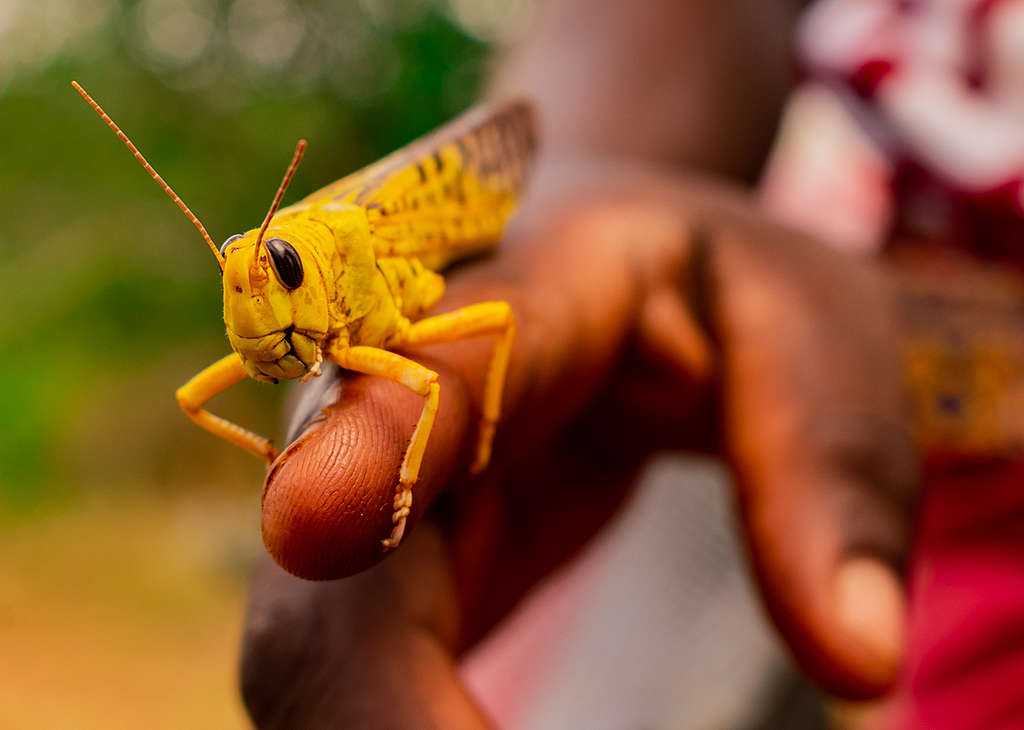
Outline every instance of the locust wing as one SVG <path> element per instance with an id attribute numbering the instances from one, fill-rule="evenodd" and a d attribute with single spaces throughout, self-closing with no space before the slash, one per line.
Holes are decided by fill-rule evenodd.
<path id="1" fill-rule="evenodd" d="M 455 260 L 490 248 L 498 242 L 504 223 L 514 209 L 535 145 L 533 110 L 526 101 L 514 100 L 476 107 L 430 134 L 358 172 L 329 185 L 296 204 L 293 208 L 350 203 L 365 208 L 373 237 L 376 256 L 416 257 L 429 269 L 438 270 Z"/>

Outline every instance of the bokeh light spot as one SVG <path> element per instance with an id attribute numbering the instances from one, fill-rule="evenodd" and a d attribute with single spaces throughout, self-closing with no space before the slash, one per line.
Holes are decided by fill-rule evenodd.
<path id="1" fill-rule="evenodd" d="M 249 63 L 259 68 L 270 71 L 283 68 L 295 54 L 307 33 L 307 24 L 301 11 L 290 3 L 279 0 L 236 0 L 231 7 L 228 22 L 228 35 L 233 48 Z"/>
<path id="2" fill-rule="evenodd" d="M 430 9 L 430 5 L 427 0 L 360 0 L 360 6 L 374 25 L 386 29 L 404 29 L 414 26 L 423 20 Z"/>
<path id="3" fill-rule="evenodd" d="M 210 45 L 213 35 L 214 23 L 198 6 L 179 0 L 144 0 L 137 8 L 140 34 L 142 34 L 143 48 L 148 58 L 158 66 L 169 67 L 182 67 L 198 61 Z"/>
<path id="4" fill-rule="evenodd" d="M 448 0 L 448 11 L 451 16 L 466 32 L 483 41 L 509 42 L 522 33 L 533 12 L 535 5 L 535 0 Z"/>

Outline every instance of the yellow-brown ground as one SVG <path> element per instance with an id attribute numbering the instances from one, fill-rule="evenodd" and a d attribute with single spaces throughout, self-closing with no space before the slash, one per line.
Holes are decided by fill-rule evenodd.
<path id="1" fill-rule="evenodd" d="M 238 645 L 244 609 L 246 570 L 259 546 L 256 497 L 190 496 L 167 500 L 110 494 L 56 513 L 0 528 L 0 728 L 44 730 L 51 728 L 239 728 L 247 726 L 236 683 Z"/>

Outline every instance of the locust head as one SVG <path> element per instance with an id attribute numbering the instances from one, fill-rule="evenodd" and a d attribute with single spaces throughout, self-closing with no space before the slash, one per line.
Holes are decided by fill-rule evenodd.
<path id="1" fill-rule="evenodd" d="M 231 346 L 240 355 L 249 374 L 257 380 L 269 381 L 300 377 L 318 370 L 322 360 L 321 343 L 328 330 L 328 294 L 315 242 L 308 240 L 309 233 L 271 228 L 260 242 L 256 230 L 229 238 L 220 249 L 223 260 L 224 317 Z"/>
<path id="2" fill-rule="evenodd" d="M 224 317 L 230 343 L 241 359 L 248 374 L 255 379 L 272 382 L 319 373 L 322 356 L 321 344 L 328 330 L 328 297 L 322 265 L 316 252 L 324 243 L 313 239 L 325 235 L 323 230 L 295 225 L 270 226 L 289 183 L 303 155 L 306 143 L 300 139 L 292 160 L 260 228 L 228 238 L 216 253 L 221 267 L 224 296 Z"/>

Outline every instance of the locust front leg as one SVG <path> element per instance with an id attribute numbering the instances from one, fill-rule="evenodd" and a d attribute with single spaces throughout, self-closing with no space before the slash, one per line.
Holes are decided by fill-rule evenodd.
<path id="1" fill-rule="evenodd" d="M 418 321 L 412 324 L 402 338 L 389 342 L 389 346 L 451 342 L 477 336 L 494 335 L 498 337 L 486 374 L 480 428 L 472 471 L 479 472 L 489 464 L 495 427 L 500 411 L 504 382 L 515 332 L 514 317 L 506 302 L 486 302 L 465 307 L 456 311 Z M 401 384 L 425 398 L 424 406 L 401 465 L 399 482 L 395 491 L 392 520 L 394 526 L 391 535 L 381 542 L 386 549 L 393 549 L 400 543 L 412 505 L 412 486 L 416 482 L 424 453 L 433 425 L 439 402 L 438 374 L 421 365 L 387 350 L 365 346 L 345 347 L 336 345 L 328 351 L 328 358 L 345 369 L 381 377 Z"/>
<path id="2" fill-rule="evenodd" d="M 403 459 L 393 501 L 392 532 L 382 543 L 384 549 L 394 549 L 401 541 L 412 504 L 412 485 L 416 482 L 423 456 L 433 425 L 439 402 L 439 392 L 438 375 L 427 368 L 397 354 L 377 348 L 364 346 L 345 347 L 335 346 L 328 351 L 328 358 L 336 364 L 346 369 L 385 378 L 402 385 L 425 398 L 424 405 Z"/>
<path id="3" fill-rule="evenodd" d="M 231 442 L 264 459 L 269 463 L 276 459 L 278 453 L 269 440 L 254 433 L 232 422 L 206 411 L 201 407 L 210 399 L 246 378 L 247 374 L 237 353 L 232 353 L 209 366 L 196 375 L 187 383 L 179 388 L 176 393 L 177 400 L 183 411 L 198 425 L 216 435 Z"/>

